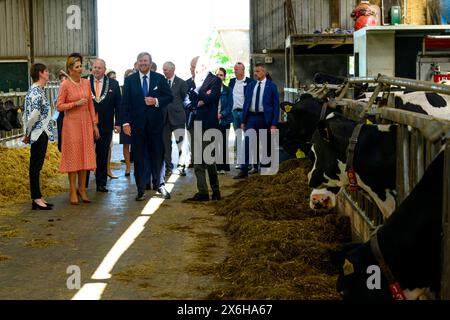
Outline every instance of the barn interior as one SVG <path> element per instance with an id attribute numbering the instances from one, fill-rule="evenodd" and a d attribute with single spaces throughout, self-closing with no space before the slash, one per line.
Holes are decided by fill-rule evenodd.
<path id="1" fill-rule="evenodd" d="M 88 193 L 92 203 L 73 207 L 68 202 L 69 180 L 60 170 L 61 156 L 56 142 L 49 142 L 41 175 L 42 194 L 56 206 L 52 211 L 35 211 L 30 208 L 30 145 L 24 143 L 23 117 L 27 93 L 32 83 L 30 68 L 35 63 L 45 63 L 51 76 L 43 91 L 50 102 L 51 115 L 56 114 L 59 85 L 58 75 L 70 53 L 79 52 L 84 58 L 83 71 L 87 77 L 96 58 L 103 58 L 100 17 L 107 17 L 100 0 L 0 0 L 0 300 L 193 300 L 324 301 L 348 299 L 352 294 L 339 289 L 343 278 L 356 272 L 358 265 L 347 254 L 345 262 L 337 259 L 350 242 L 363 243 L 358 250 L 368 250 L 378 232 L 382 249 L 392 245 L 389 230 L 395 229 L 406 208 L 420 201 L 415 190 L 443 156 L 442 182 L 437 188 L 437 212 L 433 215 L 420 205 L 411 215 L 419 221 L 435 223 L 438 219 L 441 232 L 434 249 L 439 279 L 423 276 L 425 285 L 415 288 L 407 272 L 398 271 L 398 261 L 385 252 L 389 271 L 377 259 L 378 270 L 383 288 L 367 288 L 356 300 L 389 299 L 423 299 L 450 300 L 450 122 L 450 47 L 450 5 L 444 0 L 245 0 L 249 28 L 242 21 L 225 26 L 224 20 L 233 20 L 231 13 L 222 9 L 227 1 L 215 0 L 211 35 L 199 52 L 215 62 L 210 67 L 213 74 L 220 65 L 227 70 L 227 86 L 236 62 L 244 62 L 247 77 L 253 78 L 259 64 L 263 64 L 279 95 L 277 127 L 280 136 L 275 150 L 278 161 L 276 174 L 265 175 L 260 172 L 238 181 L 234 179 L 241 169 L 238 162 L 230 161 L 231 171 L 219 176 L 222 200 L 191 204 L 184 200 L 196 192 L 196 174 L 193 168 L 186 169 L 186 176 L 171 174 L 166 177 L 166 188 L 173 196 L 167 200 L 150 190 L 145 202 L 136 202 L 134 167 L 128 177 L 118 133 L 113 135 L 110 160 L 112 179 L 108 179 L 108 193 L 96 193 L 94 172 L 90 176 Z M 392 153 L 369 159 L 360 165 L 360 154 L 368 126 L 384 133 L 395 127 Z M 330 145 L 330 132 L 339 135 L 334 127 L 319 128 L 342 118 L 361 128 L 343 139 L 347 145 L 341 156 L 328 155 L 320 159 L 318 137 Z M 322 174 L 330 184 L 312 185 L 312 171 L 317 170 L 319 161 L 336 160 L 341 171 Z M 313 190 L 338 187 L 339 191 L 324 202 L 315 201 Z M 237 128 L 232 128 L 226 150 L 234 161 Z M 180 72 L 188 80 L 190 58 L 180 54 Z M 429 237 L 418 228 L 405 231 L 405 243 L 417 237 Z M 172 162 L 175 169 L 181 160 L 176 139 L 172 139 Z M 394 189 L 384 188 L 381 196 L 372 186 L 390 180 Z M 391 282 L 392 273 L 402 288 L 395 293 Z M 376 140 L 366 148 L 376 151 L 384 146 Z M 408 247 L 404 252 L 395 252 L 402 260 L 413 249 Z M 421 218 L 421 214 L 439 217 L 431 222 Z M 166 45 L 148 42 L 148 50 Z M 319 108 L 307 119 L 305 109 Z M 162 61 L 158 61 L 157 72 L 163 74 Z M 420 111 L 406 109 L 414 103 Z M 127 23 L 114 21 L 123 28 L 127 28 Z M 308 139 L 302 134 L 312 129 Z"/>

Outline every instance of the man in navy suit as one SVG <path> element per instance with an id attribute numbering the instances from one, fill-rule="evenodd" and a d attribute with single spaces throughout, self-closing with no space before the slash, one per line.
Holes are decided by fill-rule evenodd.
<path id="1" fill-rule="evenodd" d="M 241 129 L 247 131 L 253 129 L 256 131 L 256 135 L 258 142 L 256 145 L 260 145 L 259 140 L 259 130 L 264 129 L 268 130 L 268 131 L 277 129 L 279 117 L 279 95 L 277 87 L 274 83 L 266 78 L 267 72 L 265 66 L 262 64 L 256 64 L 254 74 L 257 81 L 250 84 L 246 92 L 245 100 L 243 108 Z M 249 156 L 249 140 L 246 136 L 245 151 L 245 164 L 241 165 L 241 170 L 239 174 L 233 178 L 237 179 L 241 179 L 248 176 Z M 258 155 L 253 155 L 253 159 L 258 159 Z"/>
<path id="2" fill-rule="evenodd" d="M 148 152 L 152 175 L 156 177 L 160 175 L 164 159 L 163 129 L 164 121 L 163 110 L 173 99 L 172 93 L 164 76 L 150 70 L 152 62 L 152 56 L 145 52 L 138 55 L 138 72 L 126 78 L 124 84 L 122 104 L 123 114 L 122 118 L 123 130 L 125 134 L 132 137 L 134 164 L 135 168 L 134 172 L 138 194 L 135 201 L 145 201 L 145 195 L 146 183 L 144 174 L 145 162 L 145 152 Z M 166 199 L 170 199 L 170 195 L 165 188 L 164 180 L 159 182 L 158 190 Z"/>
<path id="3" fill-rule="evenodd" d="M 220 200 L 221 196 L 219 188 L 219 182 L 217 174 L 217 169 L 215 164 L 207 164 L 203 156 L 203 152 L 209 143 L 203 141 L 203 134 L 210 129 L 219 129 L 218 115 L 218 105 L 220 100 L 222 80 L 208 71 L 208 67 L 206 61 L 200 57 L 196 63 L 195 72 L 195 76 L 188 92 L 188 96 L 191 103 L 195 108 L 194 129 L 194 136 L 191 136 L 191 146 L 198 191 L 193 197 L 186 200 L 197 202 L 210 200 L 206 178 L 206 170 L 208 173 L 212 194 L 212 200 Z M 202 132 L 196 132 L 195 127 L 202 127 Z M 196 158 L 195 154 L 202 154 L 201 159 Z"/>

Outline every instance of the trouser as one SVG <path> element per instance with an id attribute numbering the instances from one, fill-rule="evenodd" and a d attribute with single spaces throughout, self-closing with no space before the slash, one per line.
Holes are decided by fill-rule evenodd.
<path id="1" fill-rule="evenodd" d="M 226 171 L 230 171 L 228 145 L 230 124 L 226 124 L 228 125 L 219 125 L 219 129 L 221 132 L 223 139 L 219 149 L 218 152 L 221 157 L 222 161 L 221 160 L 222 163 L 217 164 L 217 170 L 219 171 L 223 170 Z"/>
<path id="2" fill-rule="evenodd" d="M 181 154 L 179 160 L 178 165 L 182 167 L 188 167 L 191 161 L 191 149 L 190 132 L 188 135 L 188 131 L 185 127 L 185 130 L 183 140 L 181 144 Z"/>
<path id="3" fill-rule="evenodd" d="M 152 184 L 157 187 L 161 187 L 165 185 L 165 175 L 166 167 L 164 161 L 163 162 L 161 167 L 160 172 L 153 172 L 153 167 L 151 161 L 150 155 L 147 148 L 146 148 L 145 153 L 144 168 L 144 172 L 145 184 L 147 185 Z"/>
<path id="4" fill-rule="evenodd" d="M 30 159 L 29 171 L 30 187 L 31 197 L 33 200 L 43 198 L 40 190 L 40 172 L 43 166 L 46 154 L 48 143 L 48 138 L 47 133 L 43 132 L 38 139 L 38 140 L 31 144 Z"/>
<path id="5" fill-rule="evenodd" d="M 133 130 L 132 139 L 134 162 L 134 174 L 138 193 L 144 193 L 146 186 L 145 166 L 146 158 L 149 162 L 152 173 L 156 178 L 161 171 L 164 160 L 164 153 L 163 136 L 162 132 L 154 132 L 148 124 L 143 128 L 138 130 Z M 148 152 L 148 159 L 146 156 L 146 152 Z"/>
<path id="6" fill-rule="evenodd" d="M 175 130 L 182 129 L 184 130 L 184 125 L 180 126 L 173 126 L 168 122 L 164 127 L 163 133 L 164 149 L 164 159 L 166 170 L 170 171 L 173 169 L 172 154 L 172 134 Z M 176 141 L 178 147 L 178 151 L 179 159 L 181 159 L 182 150 L 182 146 L 180 142 L 184 143 L 185 135 L 183 130 L 183 135 L 179 136 L 174 137 L 179 140 Z"/>
<path id="7" fill-rule="evenodd" d="M 100 131 L 100 139 L 96 141 L 96 166 L 97 166 L 95 175 L 96 179 L 96 183 L 97 187 L 106 186 L 108 177 L 107 175 L 108 157 L 112 139 L 112 131 Z"/>
<path id="8" fill-rule="evenodd" d="M 209 195 L 207 182 L 206 179 L 206 171 L 208 172 L 210 184 L 213 193 L 219 192 L 219 183 L 216 166 L 215 164 L 206 164 L 203 160 L 201 164 L 194 164 L 194 170 L 197 181 L 198 193 L 202 195 Z M 204 150 L 209 143 L 204 141 L 202 144 L 200 140 L 193 143 L 194 148 L 202 148 L 202 155 Z M 195 150 L 192 148 L 192 154 L 195 155 Z M 191 140 L 194 141 L 194 139 Z"/>
<path id="9" fill-rule="evenodd" d="M 270 137 L 268 127 L 265 121 L 263 112 L 258 114 L 251 114 L 248 116 L 248 120 L 246 124 L 246 134 L 248 130 L 254 129 L 256 134 L 256 141 L 252 141 L 252 146 L 255 146 L 255 148 L 250 148 L 250 140 L 249 136 L 245 135 L 245 164 L 241 165 L 240 169 L 243 173 L 247 173 L 249 169 L 249 165 L 253 164 L 255 169 L 258 169 L 261 139 L 259 135 L 259 130 L 264 129 L 268 130 L 267 140 L 270 141 Z M 256 154 L 251 150 L 255 149 Z M 266 142 L 266 146 L 268 146 L 267 141 Z M 267 149 L 270 150 L 270 148 Z"/>

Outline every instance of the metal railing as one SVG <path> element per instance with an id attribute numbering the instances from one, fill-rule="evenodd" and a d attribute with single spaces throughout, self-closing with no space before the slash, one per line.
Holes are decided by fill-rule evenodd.
<path id="1" fill-rule="evenodd" d="M 328 100 L 330 106 L 342 106 L 345 117 L 358 121 L 368 118 L 374 123 L 391 123 L 397 125 L 396 184 L 396 202 L 397 208 L 409 194 L 420 180 L 431 163 L 443 148 L 445 153 L 443 194 L 442 223 L 443 236 L 442 243 L 442 256 L 441 290 L 440 295 L 441 299 L 450 299 L 450 121 L 440 119 L 427 115 L 396 109 L 391 91 L 394 86 L 417 91 L 426 91 L 450 95 L 450 87 L 429 82 L 378 75 L 377 77 L 355 78 L 350 78 L 343 84 L 339 86 L 331 86 L 326 84 L 312 87 L 310 91 L 313 95 L 320 97 L 328 90 L 335 90 L 337 98 Z M 384 222 L 383 215 L 373 200 L 363 191 L 351 192 L 343 191 L 343 201 L 351 206 L 345 206 L 346 210 L 353 208 L 353 215 L 358 215 L 358 223 L 364 223 L 366 228 L 373 230 Z M 352 96 L 354 84 L 370 83 L 375 85 L 374 92 L 368 101 L 355 101 Z"/>

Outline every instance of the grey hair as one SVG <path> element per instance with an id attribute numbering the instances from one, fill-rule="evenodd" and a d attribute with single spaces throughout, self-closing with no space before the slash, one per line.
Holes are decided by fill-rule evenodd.
<path id="1" fill-rule="evenodd" d="M 143 52 L 139 54 L 137 58 L 137 60 L 138 60 L 144 57 L 144 56 L 148 56 L 151 62 L 152 60 L 152 56 L 147 52 Z"/>
<path id="2" fill-rule="evenodd" d="M 169 61 L 165 62 L 164 65 L 166 65 L 169 69 L 174 70 L 175 70 L 175 64 L 173 62 Z"/>
<path id="3" fill-rule="evenodd" d="M 102 62 L 104 66 L 105 70 L 106 68 L 106 64 L 105 60 L 104 60 L 100 58 L 96 58 L 94 61 L 94 63 L 98 61 Z"/>

